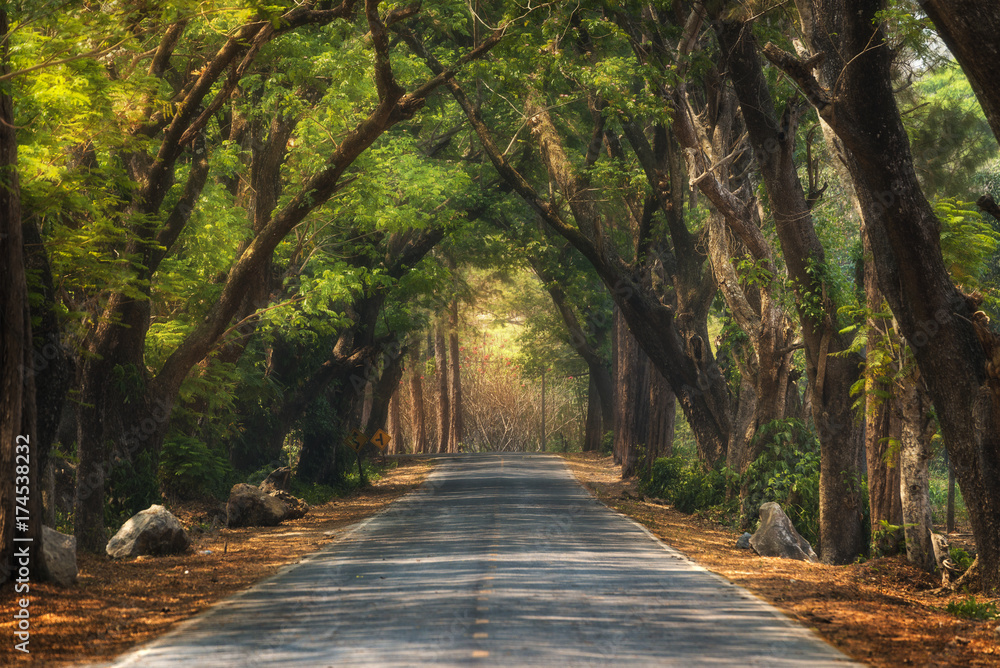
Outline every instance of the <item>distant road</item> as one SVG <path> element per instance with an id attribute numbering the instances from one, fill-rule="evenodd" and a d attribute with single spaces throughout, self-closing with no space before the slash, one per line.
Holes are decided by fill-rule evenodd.
<path id="1" fill-rule="evenodd" d="M 188 622 L 170 634 L 122 657 L 114 666 L 170 667 L 483 666 L 786 666 L 817 667 L 850 665 L 845 656 L 752 595 L 695 565 L 631 521 L 599 504 L 575 481 L 558 456 L 530 454 L 445 456 L 422 487 L 349 531 L 334 544 Z"/>

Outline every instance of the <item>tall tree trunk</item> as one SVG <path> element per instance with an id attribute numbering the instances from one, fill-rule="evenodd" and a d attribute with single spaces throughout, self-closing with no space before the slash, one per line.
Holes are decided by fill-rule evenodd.
<path id="1" fill-rule="evenodd" d="M 362 424 L 366 434 L 370 437 L 378 430 L 388 426 L 389 416 L 392 398 L 396 396 L 398 387 L 403 374 L 402 356 L 397 345 L 390 346 L 391 352 L 383 355 L 383 369 L 377 380 L 371 383 L 372 387 L 372 394 L 370 410 Z"/>
<path id="2" fill-rule="evenodd" d="M 630 332 L 620 312 L 616 310 L 616 327 L 618 342 L 618 376 L 616 380 L 618 388 L 615 410 L 617 414 L 615 440 L 615 445 L 622 468 L 622 479 L 634 476 L 637 471 L 639 449 L 646 447 L 649 436 L 649 398 L 650 394 L 647 358 Z"/>
<path id="3" fill-rule="evenodd" d="M 449 428 L 449 445 L 447 451 L 451 453 L 457 453 L 464 439 L 464 424 L 460 349 L 458 333 L 458 300 L 453 298 L 449 320 L 450 332 L 449 336 L 450 362 L 449 370 L 451 418 Z"/>
<path id="4" fill-rule="evenodd" d="M 434 341 L 435 376 L 437 388 L 437 431 L 434 452 L 443 453 L 448 451 L 450 423 L 450 407 L 448 382 L 447 342 L 443 324 L 439 323 L 435 330 Z"/>
<path id="5" fill-rule="evenodd" d="M 648 440 L 644 465 L 647 471 L 651 470 L 653 462 L 660 457 L 667 457 L 672 455 L 676 412 L 675 395 L 666 380 L 650 361 L 648 365 L 650 414 L 649 419 Z"/>
<path id="6" fill-rule="evenodd" d="M 25 269 L 17 156 L 17 144 L 12 101 L 9 92 L 9 83 L 3 83 L 0 89 L 0 469 L 4 478 L 0 481 L 0 583 L 13 579 L 27 581 L 33 578 L 40 579 L 37 560 L 41 550 L 41 514 L 26 515 L 15 511 L 16 498 L 26 496 L 40 498 L 38 460 L 33 444 L 36 439 L 34 375 L 29 371 L 32 367 L 32 332 Z M 8 73 L 9 25 L 5 6 L 0 6 L 0 72 Z M 28 557 L 21 556 L 26 548 Z"/>
<path id="7" fill-rule="evenodd" d="M 404 454 L 404 449 L 402 442 L 402 429 L 400 409 L 400 394 L 399 383 L 397 383 L 397 388 L 392 394 L 388 408 L 387 429 L 390 439 L 388 450 L 388 454 Z"/>
<path id="8" fill-rule="evenodd" d="M 864 282 L 867 309 L 870 314 L 867 324 L 867 344 L 870 363 L 865 366 L 865 444 L 868 477 L 872 547 L 873 554 L 890 555 L 897 551 L 898 537 L 884 530 L 884 524 L 901 526 L 903 522 L 900 480 L 899 449 L 893 445 L 900 442 L 902 425 L 897 412 L 897 402 L 894 396 L 892 380 L 879 365 L 874 364 L 875 351 L 889 346 L 892 333 L 891 322 L 874 316 L 884 310 L 884 299 L 878 287 L 872 262 L 865 261 Z"/>
<path id="9" fill-rule="evenodd" d="M 807 64 L 769 44 L 764 51 L 770 60 L 787 72 L 841 139 L 849 155 L 849 167 L 864 215 L 864 230 L 875 261 L 878 281 L 907 343 L 911 346 L 939 417 L 944 438 L 969 510 L 980 564 L 980 583 L 990 590 L 1000 589 L 1000 370 L 993 353 L 1000 353 L 1000 342 L 978 310 L 978 304 L 956 290 L 943 260 L 940 243 L 940 223 L 922 191 L 914 168 L 908 140 L 894 96 L 892 81 L 892 50 L 888 48 L 884 29 L 875 14 L 885 7 L 881 0 L 796 0 L 813 50 L 824 59 Z M 811 72 L 817 65 L 824 81 L 837 83 L 832 95 Z"/>
<path id="10" fill-rule="evenodd" d="M 814 421 L 821 445 L 820 498 L 820 551 L 823 562 L 837 564 L 849 563 L 865 551 L 859 464 L 862 460 L 862 433 L 853 417 L 850 389 L 860 375 L 861 357 L 847 352 L 850 342 L 839 330 L 836 305 L 830 297 L 824 249 L 814 229 L 811 211 L 795 165 L 795 130 L 797 113 L 793 104 L 787 104 L 783 118 L 777 117 L 773 98 L 758 55 L 758 48 L 749 24 L 725 21 L 718 24 L 717 34 L 743 114 L 748 133 L 766 187 L 778 237 L 795 290 L 805 350 Z"/>
<path id="11" fill-rule="evenodd" d="M 930 498 L 930 473 L 929 466 L 932 455 L 931 440 L 933 433 L 933 419 L 930 413 L 931 405 L 915 368 L 903 381 L 902 396 L 900 400 L 902 417 L 902 434 L 900 450 L 900 489 L 907 557 L 911 563 L 928 572 L 934 572 L 937 564 L 931 539 L 932 517 Z"/>
<path id="12" fill-rule="evenodd" d="M 410 374 L 411 419 L 412 437 L 412 453 L 426 453 L 428 442 L 425 427 L 422 375 L 423 367 L 420 354 L 420 339 L 416 338 L 410 347 L 410 358 L 409 362 Z"/>
<path id="13" fill-rule="evenodd" d="M 586 452 L 596 452 L 600 450 L 603 437 L 603 424 L 601 399 L 594 378 L 590 376 L 588 384 L 588 400 L 585 427 L 584 443 L 582 449 Z"/>

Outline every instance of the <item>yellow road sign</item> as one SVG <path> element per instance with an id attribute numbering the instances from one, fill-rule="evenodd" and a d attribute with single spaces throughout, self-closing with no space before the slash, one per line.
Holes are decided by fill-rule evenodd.
<path id="1" fill-rule="evenodd" d="M 378 429 L 374 436 L 372 437 L 371 442 L 380 449 L 385 450 L 392 439 L 383 429 Z"/>
<path id="2" fill-rule="evenodd" d="M 350 435 L 345 440 L 345 444 L 352 448 L 357 452 L 368 442 L 368 438 L 363 432 L 358 429 L 354 429 Z"/>

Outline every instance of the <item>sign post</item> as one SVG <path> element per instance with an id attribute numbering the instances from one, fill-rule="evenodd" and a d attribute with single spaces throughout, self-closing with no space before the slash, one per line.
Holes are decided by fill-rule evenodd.
<path id="1" fill-rule="evenodd" d="M 384 467 L 386 461 L 385 458 L 387 452 L 387 448 L 392 439 L 384 430 L 380 428 L 375 433 L 370 442 L 380 449 L 382 456 L 382 463 Z"/>
<path id="2" fill-rule="evenodd" d="M 364 445 L 368 443 L 368 438 L 360 429 L 354 429 L 349 436 L 345 440 L 345 444 L 355 450 L 357 458 L 357 462 L 359 474 L 359 484 L 364 487 L 366 483 L 364 475 L 360 453 Z"/>

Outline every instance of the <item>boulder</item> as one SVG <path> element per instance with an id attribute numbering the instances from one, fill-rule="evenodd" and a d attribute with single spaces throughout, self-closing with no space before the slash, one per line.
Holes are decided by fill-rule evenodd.
<path id="1" fill-rule="evenodd" d="M 275 526 L 288 517 L 289 511 L 288 505 L 282 500 L 264 492 L 260 488 L 247 484 L 237 484 L 232 488 L 227 505 L 227 526 L 232 527 L 265 526 Z"/>
<path id="2" fill-rule="evenodd" d="M 61 586 L 67 586 L 76 583 L 78 572 L 76 560 L 76 538 L 59 532 L 47 526 L 43 526 L 41 561 L 42 574 L 45 579 Z"/>
<path id="3" fill-rule="evenodd" d="M 260 489 L 266 493 L 273 493 L 279 491 L 286 492 L 290 492 L 290 483 L 291 469 L 288 467 L 281 467 L 271 472 L 260 485 Z"/>
<path id="4" fill-rule="evenodd" d="M 106 545 L 106 553 L 113 558 L 134 557 L 141 555 L 159 555 L 181 553 L 189 548 L 191 541 L 179 520 L 161 505 L 152 505 L 151 507 L 136 514 L 125 523 Z"/>
<path id="5" fill-rule="evenodd" d="M 817 557 L 810 544 L 796 530 L 790 520 L 777 503 L 767 502 L 760 507 L 760 524 L 758 529 L 749 539 L 750 545 L 759 555 L 767 557 L 781 557 L 812 562 L 818 561 Z"/>
<path id="6" fill-rule="evenodd" d="M 743 549 L 750 550 L 751 548 L 750 540 L 752 536 L 749 532 L 745 532 L 737 539 L 736 544 L 737 549 Z"/>
<path id="7" fill-rule="evenodd" d="M 271 496 L 280 500 L 287 506 L 287 513 L 284 519 L 298 519 L 305 516 L 310 508 L 309 504 L 285 491 L 278 490 L 270 493 Z"/>

